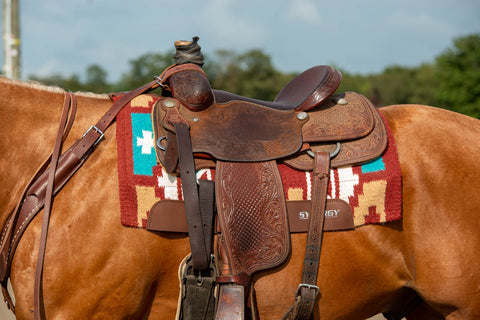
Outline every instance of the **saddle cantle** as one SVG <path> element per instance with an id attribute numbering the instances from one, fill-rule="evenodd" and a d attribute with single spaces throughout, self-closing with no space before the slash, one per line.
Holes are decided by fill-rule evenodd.
<path id="1" fill-rule="evenodd" d="M 324 102 L 335 92 L 339 85 L 341 80 L 341 73 L 329 66 L 323 65 L 310 68 L 291 80 L 279 93 L 273 102 L 258 100 L 241 96 L 221 90 L 213 90 L 216 102 L 222 104 L 235 100 L 248 102 L 261 105 L 278 110 L 290 110 L 307 111 L 315 108 Z"/>
<path id="2" fill-rule="evenodd" d="M 317 66 L 302 73 L 287 84 L 272 103 L 240 96 L 223 91 L 212 90 L 202 69 L 196 65 L 184 64 L 170 69 L 160 78 L 166 92 L 155 105 L 152 112 L 156 151 L 159 160 L 168 172 L 180 172 L 183 187 L 191 191 L 195 182 L 184 182 L 184 174 L 190 175 L 199 165 L 216 168 L 215 190 L 220 232 L 215 256 L 220 274 L 216 276 L 217 283 L 221 285 L 217 319 L 222 319 L 229 307 L 225 305 L 227 300 L 243 309 L 245 305 L 244 297 L 249 297 L 252 289 L 250 279 L 253 273 L 277 266 L 284 262 L 290 251 L 288 218 L 281 180 L 275 163 L 282 162 L 298 170 L 314 170 L 315 190 L 312 194 L 312 211 L 317 213 L 308 230 L 317 234 L 309 243 L 320 251 L 319 235 L 323 230 L 323 218 L 318 218 L 318 213 L 324 211 L 326 204 L 326 189 L 329 168 L 361 163 L 379 156 L 387 146 L 387 137 L 381 117 L 369 100 L 361 95 L 351 92 L 333 95 L 341 80 L 341 73 L 328 66 Z M 315 282 L 316 272 L 312 280 L 304 280 L 298 292 L 297 302 L 287 318 L 300 310 L 311 309 L 318 292 Z M 198 234 L 189 222 L 191 203 L 190 196 L 184 196 L 189 235 Z M 192 259 L 200 254 L 196 253 L 192 243 Z M 153 213 L 148 224 L 153 224 Z M 317 259 L 315 255 L 307 259 Z"/>
<path id="3" fill-rule="evenodd" d="M 353 92 L 349 92 L 341 94 L 336 94 L 322 107 L 310 114 L 312 120 L 305 124 L 303 131 L 309 143 L 309 147 L 313 152 L 317 151 L 332 152 L 336 147 L 336 142 L 341 142 L 341 148 L 339 152 L 335 157 L 331 159 L 331 167 L 335 168 L 360 164 L 373 159 L 381 155 L 387 146 L 388 141 L 385 126 L 380 114 L 375 108 L 373 104 L 364 96 Z M 309 171 L 313 169 L 312 157 L 305 153 L 300 153 L 282 160 L 284 163 L 298 170 Z M 352 127 L 367 128 L 371 128 L 370 132 L 364 131 L 365 135 L 357 134 L 363 129 L 351 129 Z M 348 139 L 347 137 L 350 133 L 352 137 L 357 136 L 357 138 Z M 326 134 L 324 139 L 322 134 Z M 338 135 L 335 139 L 335 137 L 338 131 Z M 331 141 L 328 140 L 333 137 Z"/>

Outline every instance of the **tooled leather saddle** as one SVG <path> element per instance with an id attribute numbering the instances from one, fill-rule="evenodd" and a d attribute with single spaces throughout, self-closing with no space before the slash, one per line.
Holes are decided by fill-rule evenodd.
<path id="1" fill-rule="evenodd" d="M 290 251 L 289 226 L 282 183 L 276 163 L 284 163 L 298 170 L 313 171 L 313 182 L 311 216 L 309 223 L 303 277 L 297 291 L 294 304 L 284 319 L 309 319 L 319 292 L 316 283 L 324 222 L 329 168 L 358 164 L 379 156 L 387 146 L 387 137 L 381 117 L 367 98 L 353 92 L 333 95 L 341 81 L 341 73 L 328 66 L 317 66 L 303 72 L 284 87 L 273 102 L 261 101 L 211 89 L 207 78 L 199 65 L 187 63 L 170 68 L 158 80 L 166 92 L 155 105 L 152 116 L 158 158 L 167 171 L 180 173 L 184 195 L 186 217 L 192 253 L 192 270 L 199 275 L 210 268 L 213 250 L 218 270 L 214 280 L 220 287 L 215 315 L 215 319 L 236 319 L 255 318 L 253 287 L 250 280 L 253 273 L 278 266 L 285 261 Z M 215 186 L 205 193 L 204 181 L 197 184 L 195 170 L 207 167 L 215 167 Z M 212 216 L 205 213 L 215 211 L 204 208 L 212 205 L 214 193 L 219 231 L 216 249 L 212 249 L 212 233 L 215 228 Z M 155 217 L 151 213 L 149 225 Z"/>

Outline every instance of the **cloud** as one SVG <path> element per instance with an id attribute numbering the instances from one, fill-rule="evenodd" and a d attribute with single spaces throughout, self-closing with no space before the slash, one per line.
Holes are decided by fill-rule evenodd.
<path id="1" fill-rule="evenodd" d="M 425 13 L 418 13 L 396 12 L 387 18 L 387 23 L 395 27 L 406 30 L 411 30 L 435 33 L 442 33 L 450 37 L 453 31 L 450 25 L 444 21 L 439 19 L 435 19 L 432 15 Z"/>
<path id="2" fill-rule="evenodd" d="M 202 11 L 200 27 L 203 31 L 216 39 L 219 47 L 227 48 L 232 47 L 236 48 L 241 47 L 249 47 L 262 45 L 267 36 L 267 32 L 263 25 L 256 21 L 249 18 L 241 14 L 243 13 L 235 7 L 239 3 L 232 0 L 211 0 Z"/>
<path id="3" fill-rule="evenodd" d="M 60 73 L 64 71 L 64 67 L 65 67 L 59 59 L 51 59 L 44 62 L 44 63 L 40 65 L 36 65 L 29 68 L 29 72 L 28 76 L 33 75 L 35 75 L 41 77 L 45 77 L 54 74 Z"/>
<path id="4" fill-rule="evenodd" d="M 316 26 L 322 23 L 322 19 L 320 14 L 314 2 L 310 0 L 292 0 L 290 3 L 288 14 L 291 19 L 296 20 L 308 24 Z"/>

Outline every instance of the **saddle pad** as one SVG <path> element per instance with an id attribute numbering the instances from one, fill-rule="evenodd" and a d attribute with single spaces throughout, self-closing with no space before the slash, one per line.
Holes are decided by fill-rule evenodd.
<path id="1" fill-rule="evenodd" d="M 145 228 L 147 224 L 147 219 L 150 208 L 158 201 L 164 199 L 183 200 L 180 177 L 167 174 L 157 161 L 154 149 L 154 140 L 150 114 L 154 103 L 159 99 L 153 95 L 141 95 L 130 102 L 119 114 L 117 118 L 117 136 L 119 193 L 122 224 L 126 226 Z M 401 219 L 401 175 L 396 147 L 390 128 L 386 122 L 389 141 L 386 151 L 378 158 L 362 165 L 343 167 L 331 170 L 328 192 L 329 198 L 338 198 L 344 200 L 350 204 L 354 217 L 355 226 L 373 223 L 381 223 Z M 297 171 L 285 165 L 279 165 L 279 171 L 283 181 L 286 200 L 311 200 L 311 172 Z M 197 177 L 211 180 L 215 178 L 214 169 L 197 171 Z"/>

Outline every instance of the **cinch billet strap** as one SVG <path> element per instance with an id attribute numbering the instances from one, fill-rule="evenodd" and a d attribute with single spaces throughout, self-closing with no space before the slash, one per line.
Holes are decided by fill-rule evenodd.
<path id="1" fill-rule="evenodd" d="M 302 282 L 297 289 L 296 300 L 291 308 L 283 318 L 285 320 L 309 320 L 313 311 L 316 299 L 319 293 L 319 289 L 316 285 L 317 280 L 323 233 L 323 228 L 325 215 L 324 215 L 326 203 L 329 176 L 330 158 L 329 153 L 321 152 L 315 152 L 312 188 L 312 206 L 307 239 L 302 278 Z"/>

